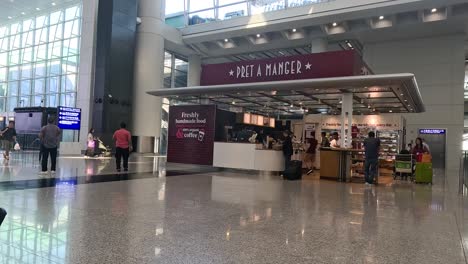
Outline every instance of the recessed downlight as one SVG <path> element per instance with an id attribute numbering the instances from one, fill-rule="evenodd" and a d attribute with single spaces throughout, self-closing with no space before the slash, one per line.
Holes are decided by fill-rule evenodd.
<path id="1" fill-rule="evenodd" d="M 52 6 L 56 6 L 56 3 L 54 2 L 51 3 Z"/>
<path id="2" fill-rule="evenodd" d="M 384 16 L 380 16 L 379 19 L 379 20 L 383 20 L 385 17 Z"/>
<path id="3" fill-rule="evenodd" d="M 40 8 L 36 8 L 37 12 L 38 11 L 42 10 Z"/>
<path id="4" fill-rule="evenodd" d="M 25 12 L 21 12 L 21 15 L 25 15 Z"/>
<path id="5" fill-rule="evenodd" d="M 337 22 L 333 22 L 332 25 L 334 27 L 336 27 L 338 25 Z"/>
<path id="6" fill-rule="evenodd" d="M 437 8 L 433 8 L 432 10 L 431 8 L 431 13 L 434 13 L 438 11 Z"/>
<path id="7" fill-rule="evenodd" d="M 392 113 L 394 111 L 390 110 L 389 109 L 389 113 Z"/>
<path id="8" fill-rule="evenodd" d="M 225 38 L 227 39 L 224 39 L 224 42 L 227 42 L 225 43 L 229 42 L 229 39 Z"/>
<path id="9" fill-rule="evenodd" d="M 259 38 L 261 37 L 261 34 L 256 34 L 256 37 Z"/>
<path id="10" fill-rule="evenodd" d="M 297 30 L 298 29 L 294 28 L 292 30 L 293 33 L 297 32 Z"/>
<path id="11" fill-rule="evenodd" d="M 12 19 L 12 17 L 10 16 L 8 16 L 8 19 Z"/>

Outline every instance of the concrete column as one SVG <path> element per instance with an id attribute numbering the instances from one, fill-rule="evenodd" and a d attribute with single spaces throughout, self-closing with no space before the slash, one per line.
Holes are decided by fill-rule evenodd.
<path id="1" fill-rule="evenodd" d="M 79 73 L 77 93 L 77 100 L 76 104 L 79 109 L 80 107 L 82 111 L 81 118 L 81 127 L 79 139 L 81 151 L 86 149 L 87 134 L 92 124 L 92 109 L 94 104 L 93 100 L 94 96 L 94 76 L 95 62 L 96 40 L 97 22 L 98 0 L 88 0 L 82 2 L 82 28 L 80 50 Z"/>
<path id="2" fill-rule="evenodd" d="M 188 57 L 188 77 L 187 86 L 190 87 L 195 86 L 199 86 L 200 84 L 201 73 L 202 69 L 202 65 L 200 56 L 196 55 L 192 55 Z"/>
<path id="3" fill-rule="evenodd" d="M 311 53 L 317 53 L 326 52 L 328 49 L 328 43 L 327 39 L 321 38 L 317 39 L 313 39 L 311 42 Z"/>
<path id="4" fill-rule="evenodd" d="M 352 93 L 346 93 L 342 95 L 342 102 L 341 125 L 341 146 L 347 148 L 351 147 L 352 139 L 352 128 L 353 106 L 353 97 Z"/>
<path id="5" fill-rule="evenodd" d="M 145 92 L 156 89 L 163 89 L 164 47 L 164 37 L 162 31 L 162 27 L 164 24 L 165 0 L 139 0 L 138 16 L 141 18 L 141 23 L 138 27 L 135 55 L 134 86 L 133 105 L 133 134 L 138 137 L 137 142 L 137 151 L 141 153 L 157 152 L 161 129 L 162 98 L 151 96 Z"/>

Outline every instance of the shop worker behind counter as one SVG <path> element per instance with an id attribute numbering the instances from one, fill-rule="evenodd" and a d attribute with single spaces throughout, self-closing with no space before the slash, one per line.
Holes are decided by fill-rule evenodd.
<path id="1" fill-rule="evenodd" d="M 368 135 L 369 137 L 368 138 L 364 140 L 365 156 L 365 177 L 366 185 L 373 184 L 377 171 L 377 168 L 379 161 L 380 139 L 379 139 L 375 137 L 375 133 L 371 131 Z"/>
<path id="2" fill-rule="evenodd" d="M 51 161 L 51 173 L 55 173 L 56 169 L 57 151 L 58 145 L 60 138 L 61 131 L 55 124 L 55 117 L 48 117 L 48 124 L 41 129 L 39 136 L 42 146 L 42 167 L 41 174 L 46 174 L 48 169 L 48 158 L 50 153 Z"/>
<path id="3" fill-rule="evenodd" d="M 284 131 L 283 133 L 284 139 L 282 146 L 284 158 L 285 160 L 285 169 L 288 168 L 291 161 L 291 157 L 293 154 L 293 148 L 292 139 L 289 132 L 288 131 Z"/>

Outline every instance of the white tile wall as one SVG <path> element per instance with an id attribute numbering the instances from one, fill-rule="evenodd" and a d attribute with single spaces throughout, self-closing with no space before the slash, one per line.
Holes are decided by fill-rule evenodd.
<path id="1" fill-rule="evenodd" d="M 448 175 L 449 185 L 454 188 L 457 186 L 459 165 L 459 157 L 461 150 L 464 119 L 464 100 L 463 96 L 464 64 L 464 35 L 450 35 L 435 37 L 371 43 L 364 44 L 364 58 L 375 73 L 399 73 L 406 72 L 415 73 L 427 112 L 407 115 L 407 123 L 408 139 L 416 138 L 419 127 L 448 128 L 447 141 L 447 166 L 450 171 Z"/>

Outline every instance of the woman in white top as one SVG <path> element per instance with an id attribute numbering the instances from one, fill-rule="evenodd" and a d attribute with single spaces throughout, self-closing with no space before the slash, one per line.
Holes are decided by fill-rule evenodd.
<path id="1" fill-rule="evenodd" d="M 334 132 L 332 136 L 332 139 L 330 143 L 330 147 L 333 148 L 340 148 L 340 143 L 339 136 L 338 132 Z"/>

